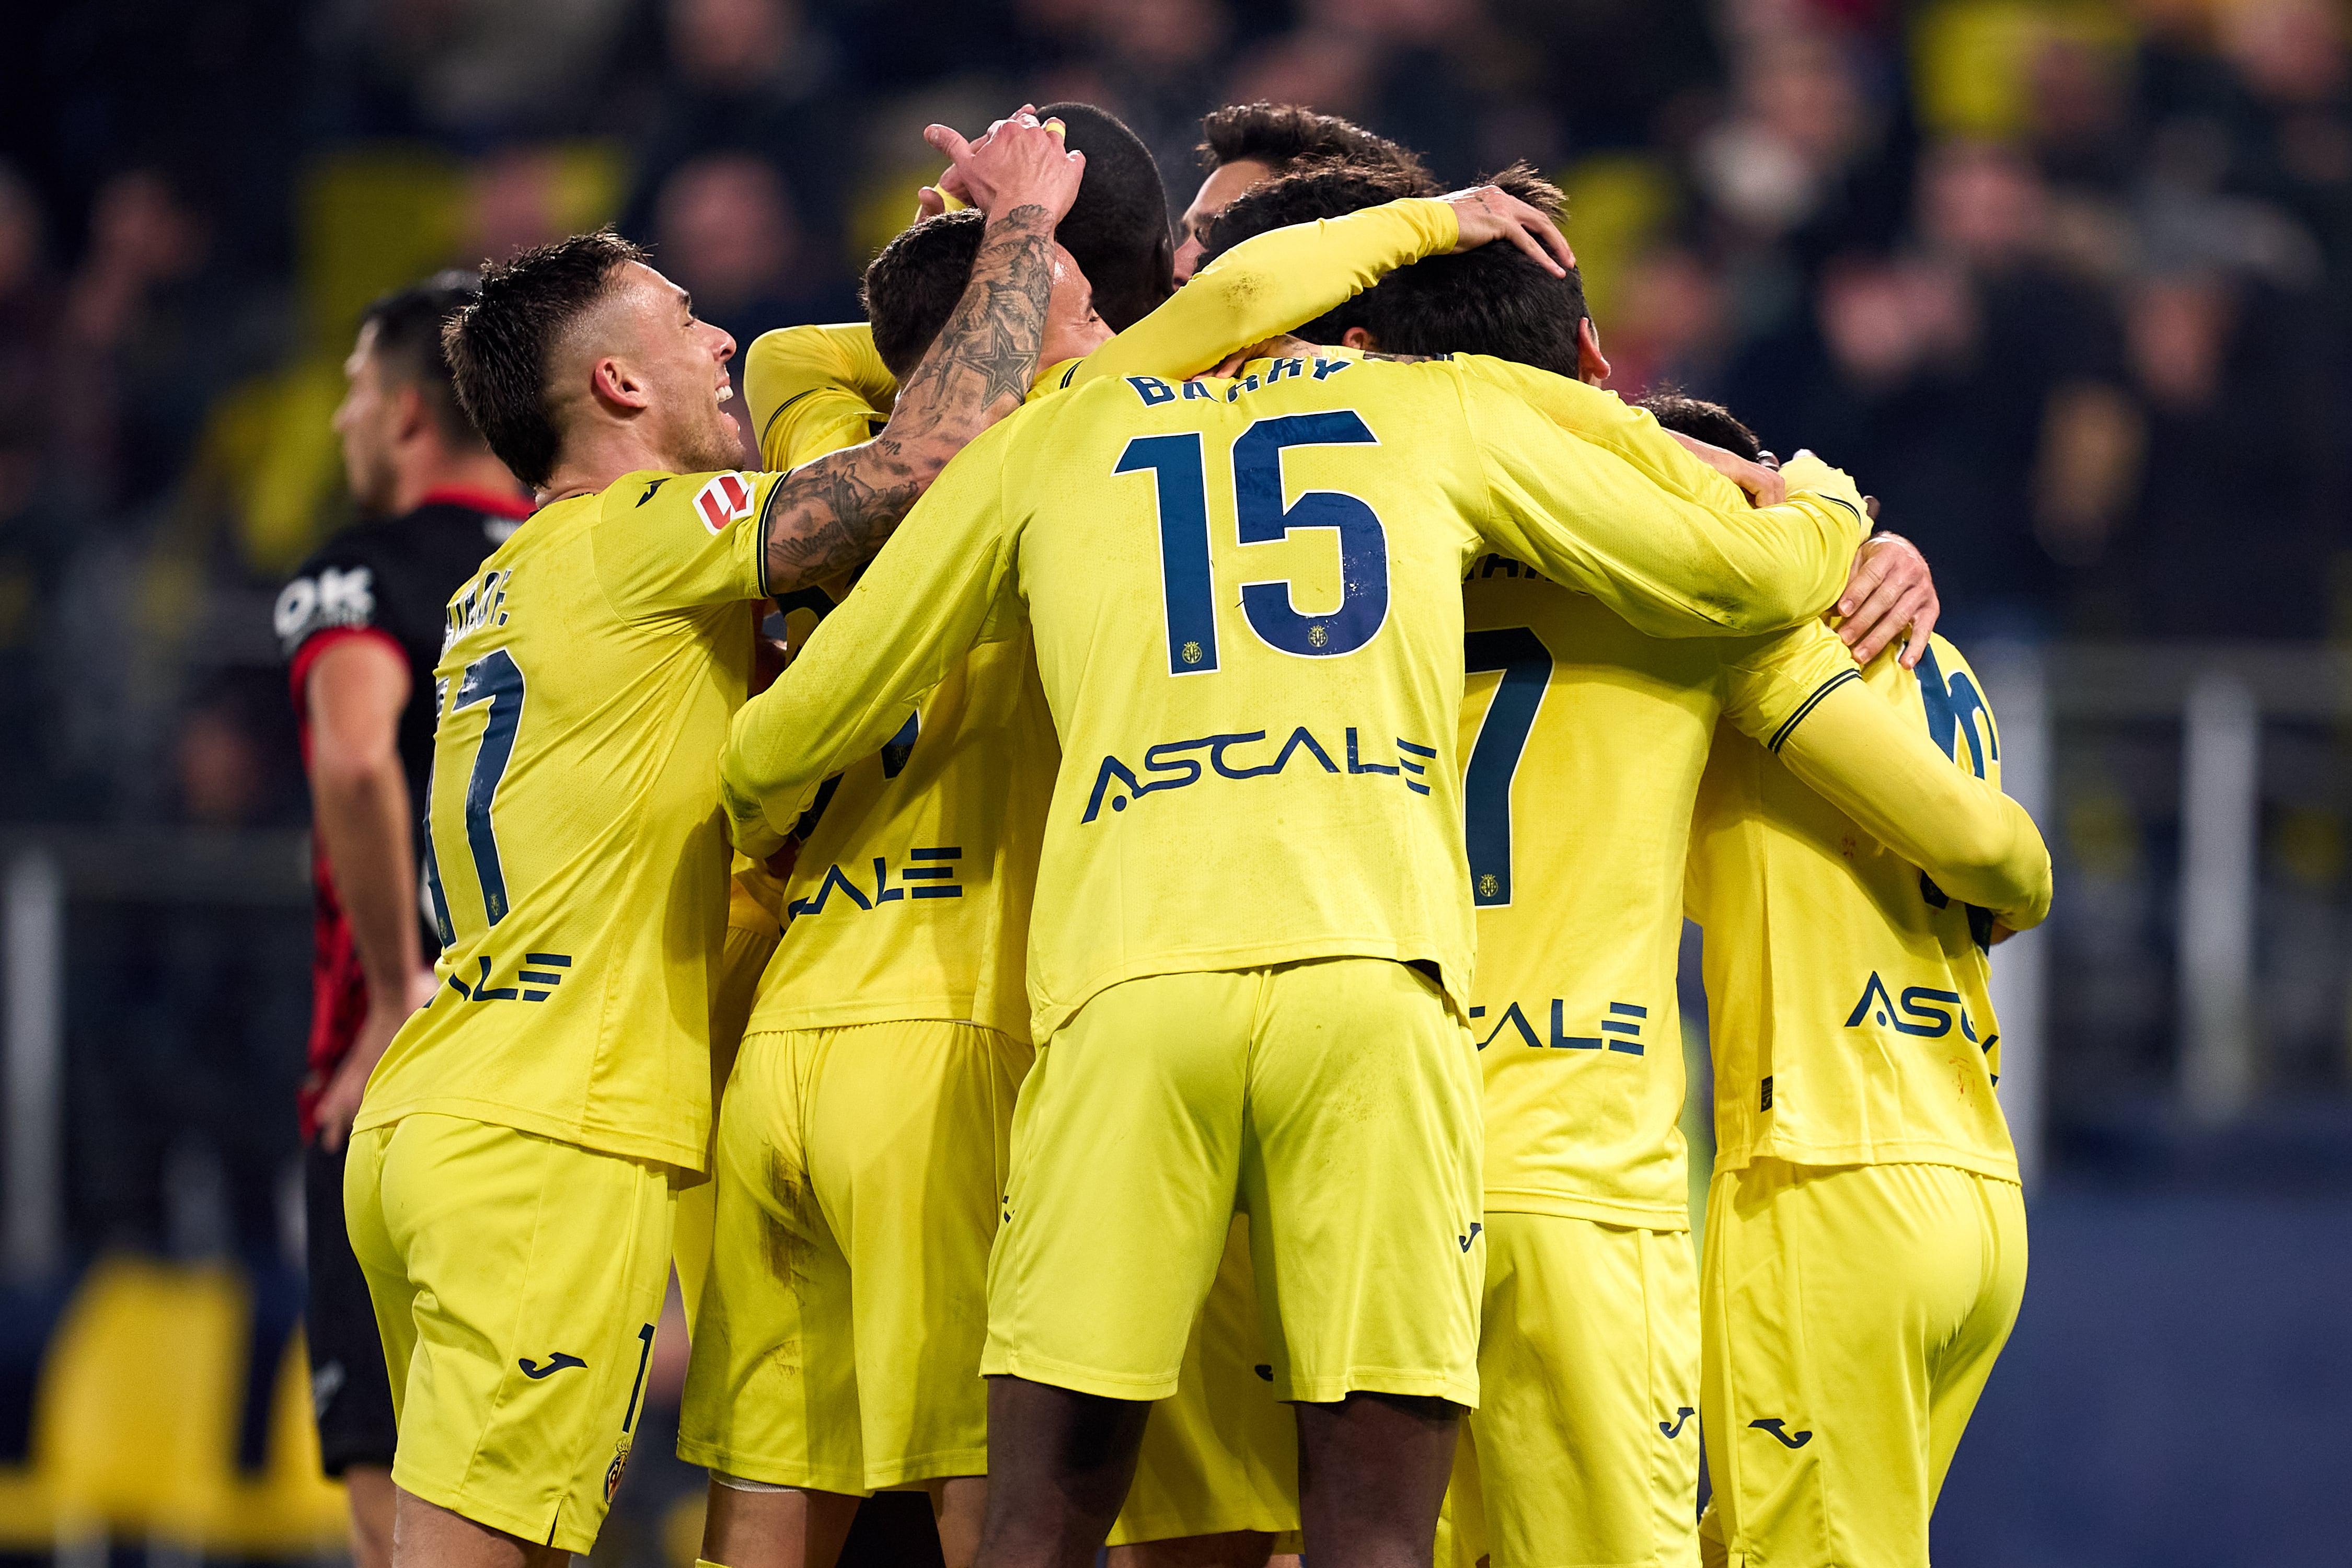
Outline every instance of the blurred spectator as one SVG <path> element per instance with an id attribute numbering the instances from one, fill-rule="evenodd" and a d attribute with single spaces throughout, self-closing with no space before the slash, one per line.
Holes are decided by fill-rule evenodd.
<path id="1" fill-rule="evenodd" d="M 654 200 L 681 164 L 715 153 L 748 153 L 789 174 L 792 189 L 802 196 L 811 234 L 810 253 L 838 267 L 839 213 L 855 164 L 856 124 L 849 104 L 835 90 L 835 51 L 826 38 L 812 27 L 799 0 L 668 0 L 665 13 L 668 70 L 656 93 L 635 149 L 639 183 L 623 226 L 641 237 L 655 232 Z"/>
<path id="2" fill-rule="evenodd" d="M 322 48 L 332 67 L 325 118 L 338 130 L 359 136 L 444 136 L 463 141 L 487 136 L 564 134 L 591 128 L 597 123 L 600 94 L 614 71 L 616 47 L 634 10 L 630 0 L 535 0 L 525 5 L 504 0 L 345 0 L 320 20 Z"/>
<path id="3" fill-rule="evenodd" d="M 2322 374 L 2294 302 L 2221 278 L 2153 277 L 2134 289 L 2126 309 L 2126 339 L 2133 379 L 2147 420 L 2147 466 L 2139 494 L 2134 549 L 2144 587 L 2138 623 L 2153 635 L 2234 638 L 2323 637 L 2330 627 L 2329 572 L 2346 547 L 2340 432 L 2329 419 Z"/>
<path id="4" fill-rule="evenodd" d="M 211 215 L 190 178 L 153 167 L 139 167 L 116 175 L 100 187 L 92 205 L 89 242 L 68 288 L 61 325 L 55 395 L 62 429 L 60 446 L 75 480 L 98 505 L 135 505 L 152 498 L 177 479 L 216 395 L 245 374 L 259 369 L 282 348 L 267 307 L 257 309 L 240 281 L 216 261 Z"/>
<path id="5" fill-rule="evenodd" d="M 856 297 L 840 289 L 817 286 L 807 263 L 792 195 L 772 165 L 749 153 L 719 153 L 699 158 L 677 169 L 661 189 L 656 205 L 655 264 L 693 295 L 697 314 L 730 332 L 741 355 L 759 333 L 775 327 L 857 316 Z"/>

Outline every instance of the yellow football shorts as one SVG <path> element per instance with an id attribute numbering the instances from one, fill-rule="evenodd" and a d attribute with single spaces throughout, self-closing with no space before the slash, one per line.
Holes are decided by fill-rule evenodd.
<path id="1" fill-rule="evenodd" d="M 978 1371 L 986 1329 L 986 1261 L 999 1218 L 1015 1096 L 1033 1053 L 1028 1046 L 973 1024 L 929 1020 L 757 1033 L 745 1038 L 719 1111 L 713 1260 L 702 1297 L 681 1416 L 680 1458 L 751 1481 L 856 1495 L 923 1479 L 986 1473 L 986 1391 Z"/>
<path id="2" fill-rule="evenodd" d="M 1574 1217 L 1488 1210 L 1486 1218 L 1488 1255 L 1479 1360 L 1482 1403 L 1463 1425 L 1441 1528 L 1439 1563 L 1468 1568 L 1485 1556 L 1494 1568 L 1595 1568 L 1600 1565 L 1686 1568 L 1698 1563 L 1696 1490 L 1701 1447 L 1698 1404 L 1700 1335 L 1697 1266 L 1689 1234 L 1625 1227 Z"/>
<path id="3" fill-rule="evenodd" d="M 1161 1400 L 1177 1392 L 1192 1323 L 1214 1278 L 1236 1208 L 1250 1217 L 1250 1247 L 1276 1399 L 1328 1403 L 1360 1389 L 1475 1404 L 1483 1110 L 1475 1043 L 1431 981 L 1402 963 L 1345 957 L 1247 971 L 1180 973 L 1136 979 L 1099 992 L 1040 1051 L 1016 1112 L 1006 1223 L 989 1265 L 990 1341 L 982 1369 L 1116 1399 Z"/>
<path id="4" fill-rule="evenodd" d="M 1212 1286 L 1185 1349 L 1177 1394 L 1151 1406 L 1129 1495 L 1107 1542 L 1112 1546 L 1252 1531 L 1284 1537 L 1274 1549 L 1295 1552 L 1299 1523 L 1296 1422 L 1290 1407 L 1276 1398 L 1249 1251 L 1247 1219 L 1235 1215 Z"/>
<path id="5" fill-rule="evenodd" d="M 1707 1563 L 1798 1565 L 1832 1563 L 1855 1568 L 1927 1568 L 1931 1511 L 1962 1432 L 2019 1311 L 2028 1261 L 2021 1190 L 2013 1183 L 1926 1163 L 1811 1168 L 1766 1158 L 1712 1179 L 1703 1263 L 1703 1407 L 1713 1499 L 1700 1530 Z"/>
<path id="6" fill-rule="evenodd" d="M 723 1106 L 723 1093 L 755 999 L 758 981 L 780 941 L 782 931 L 772 912 L 747 882 L 756 881 L 762 889 L 772 886 L 761 869 L 741 864 L 730 886 L 729 924 L 711 1005 L 712 1140 L 715 1150 L 718 1113 Z M 714 1243 L 716 1183 L 708 1178 L 680 1190 L 672 1247 L 690 1340 L 694 1334 Z"/>
<path id="7" fill-rule="evenodd" d="M 398 1434 L 392 1479 L 405 1491 L 524 1541 L 586 1553 L 593 1546 L 628 1456 L 669 1272 L 674 1177 L 668 1169 L 495 1125 L 421 1112 L 353 1135 L 345 1176 L 345 1217 L 383 1340 Z"/>

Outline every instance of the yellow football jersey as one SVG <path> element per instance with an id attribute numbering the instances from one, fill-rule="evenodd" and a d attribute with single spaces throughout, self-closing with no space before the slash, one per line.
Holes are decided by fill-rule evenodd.
<path id="1" fill-rule="evenodd" d="M 728 921 L 729 855 L 712 763 L 745 692 L 753 647 L 744 602 L 762 596 L 761 517 L 781 475 L 638 472 L 603 491 L 547 505 L 489 557 L 450 601 L 441 664 L 425 859 L 427 894 L 443 942 L 436 997 L 404 1025 L 372 1078 L 357 1125 L 363 1129 L 425 1110 L 510 1127 L 608 1152 L 700 1170 L 709 1119 L 709 1037 L 712 981 Z"/>
<path id="2" fill-rule="evenodd" d="M 1678 1122 L 1685 1089 L 1675 991 L 1684 874 L 1694 803 L 1719 720 L 1787 758 L 1827 797 L 1896 823 L 1903 843 L 1946 870 L 1976 842 L 2022 843 L 2017 863 L 2030 868 L 2039 847 L 2023 815 L 1992 791 L 1919 791 L 1911 781 L 1948 770 L 1929 739 L 1862 689 L 1845 646 L 1819 622 L 1762 638 L 1669 639 L 1643 637 L 1593 600 L 1550 583 L 1519 563 L 1488 556 L 1464 584 L 1468 687 L 1462 716 L 1465 841 L 1478 921 L 1478 964 L 1472 1015 L 1486 1078 L 1487 1207 L 1675 1229 L 1687 1225 L 1685 1151 Z M 1806 455 L 1789 464 L 1790 483 L 1861 504 L 1849 477 Z"/>
<path id="3" fill-rule="evenodd" d="M 740 841 L 752 851 L 782 840 L 829 771 L 886 742 L 919 699 L 973 647 L 1030 635 L 1063 751 L 1041 860 L 1027 969 L 1037 1038 L 1105 986 L 1146 974 L 1252 967 L 1339 954 L 1433 962 L 1465 1015 L 1473 931 L 1454 751 L 1463 679 L 1461 580 L 1474 558 L 1495 548 L 1589 592 L 1643 628 L 1670 635 L 1754 631 L 1810 618 L 1842 587 L 1854 538 L 1847 509 L 1808 495 L 1772 510 L 1715 510 L 1668 493 L 1621 458 L 1560 429 L 1475 361 L 1412 364 L 1319 357 L 1255 362 L 1240 380 L 1102 379 L 1018 411 L 959 455 L 783 678 L 738 718 L 722 786 Z"/>
<path id="4" fill-rule="evenodd" d="M 1688 862 L 1687 909 L 1706 930 L 1704 958 L 1715 1066 L 1717 1171 L 1739 1170 L 1763 1155 L 1807 1164 L 1936 1162 L 2014 1181 L 2015 1152 L 1994 1091 L 2000 1067 L 1999 1026 L 1990 1000 L 1988 956 L 1994 921 L 2022 930 L 2046 914 L 2050 891 L 2048 856 L 2041 842 L 1986 843 L 1940 883 L 1892 844 L 1885 824 L 1862 822 L 1806 786 L 1780 755 L 1725 725 L 1702 778 Z M 1941 751 L 1943 776 L 1999 789 L 1999 731 L 1979 680 L 1951 643 L 1934 637 L 1916 672 L 1903 670 L 1890 647 L 1866 671 L 1866 684 Z M 1999 858 L 2013 868 L 2007 875 L 1981 876 Z"/>
<path id="5" fill-rule="evenodd" d="M 828 782 L 795 829 L 803 842 L 786 895 L 791 924 L 761 983 L 751 1029 L 772 1030 L 921 1018 L 970 1019 L 1025 1042 L 1030 1024 L 1024 971 L 1031 891 L 1059 751 L 1026 636 L 979 646 L 940 681 L 878 754 L 855 763 Z M 1452 247 L 1459 235 L 1452 209 L 1440 201 L 1407 200 L 1331 222 L 1275 232 L 1238 247 L 1155 311 L 1083 360 L 1046 370 L 1031 391 L 1033 400 L 1119 368 L 1177 376 L 1331 308 L 1391 268 Z M 784 329 L 754 343 L 745 385 L 769 467 L 784 469 L 866 439 L 887 418 L 896 386 L 863 325 Z M 783 598 L 790 646 L 796 651 L 847 587 L 845 580 Z"/>

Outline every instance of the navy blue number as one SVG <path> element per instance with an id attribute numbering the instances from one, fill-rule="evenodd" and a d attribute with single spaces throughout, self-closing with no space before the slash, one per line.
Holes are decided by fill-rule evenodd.
<path id="1" fill-rule="evenodd" d="M 1470 752 L 1464 783 L 1465 839 L 1475 906 L 1507 906 L 1512 902 L 1512 785 L 1553 668 L 1552 654 L 1528 627 L 1471 631 L 1465 637 L 1465 673 L 1503 672 Z"/>
<path id="2" fill-rule="evenodd" d="M 1291 447 L 1379 443 L 1354 410 L 1270 417 L 1255 422 L 1235 443 L 1233 455 L 1238 539 L 1243 545 L 1279 541 L 1297 528 L 1332 529 L 1338 536 L 1343 598 L 1336 612 L 1308 616 L 1295 610 L 1288 580 L 1253 582 L 1241 588 L 1242 607 L 1252 628 L 1261 639 L 1280 651 L 1304 657 L 1336 657 L 1354 652 L 1373 638 L 1385 621 L 1390 601 L 1385 531 L 1373 509 L 1355 496 L 1332 491 L 1307 491 L 1286 510 L 1280 454 Z"/>
<path id="3" fill-rule="evenodd" d="M 1219 668 L 1201 434 L 1192 432 L 1131 438 L 1114 468 L 1115 475 L 1148 470 L 1155 473 L 1169 667 L 1171 675 L 1204 673 Z"/>
<path id="4" fill-rule="evenodd" d="M 467 837 L 489 924 L 495 927 L 509 910 L 509 897 L 492 818 L 493 800 L 511 757 L 524 701 L 524 676 L 509 653 L 501 647 L 465 668 L 451 714 L 485 702 L 490 707 L 465 795 L 465 817 Z"/>

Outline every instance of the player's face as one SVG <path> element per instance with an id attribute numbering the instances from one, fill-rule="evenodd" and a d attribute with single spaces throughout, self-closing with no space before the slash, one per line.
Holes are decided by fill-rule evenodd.
<path id="1" fill-rule="evenodd" d="M 363 324 L 353 350 L 345 362 L 346 393 L 331 422 L 340 439 L 348 485 L 354 500 L 366 511 L 388 510 L 397 484 L 394 453 L 398 426 L 398 399 L 384 385 L 380 360 L 375 353 L 376 322 Z"/>
<path id="2" fill-rule="evenodd" d="M 1052 261 L 1052 289 L 1047 306 L 1039 364 L 1040 368 L 1083 357 L 1109 341 L 1113 334 L 1094 309 L 1092 286 L 1072 257 L 1057 244 L 1054 247 Z"/>
<path id="3" fill-rule="evenodd" d="M 651 396 L 648 407 L 658 448 L 677 472 L 738 468 L 743 460 L 740 425 L 729 410 L 735 399 L 729 366 L 737 346 L 726 331 L 696 317 L 688 294 L 652 268 L 632 262 L 623 303 L 633 324 L 632 369 L 646 379 Z"/>
<path id="4" fill-rule="evenodd" d="M 1179 284 L 1187 281 L 1200 264 L 1203 246 L 1202 231 L 1210 221 L 1244 193 L 1271 177 L 1273 170 L 1265 163 L 1254 160 L 1239 160 L 1218 167 L 1207 176 L 1180 222 L 1181 243 L 1174 256 L 1174 276 Z"/>

